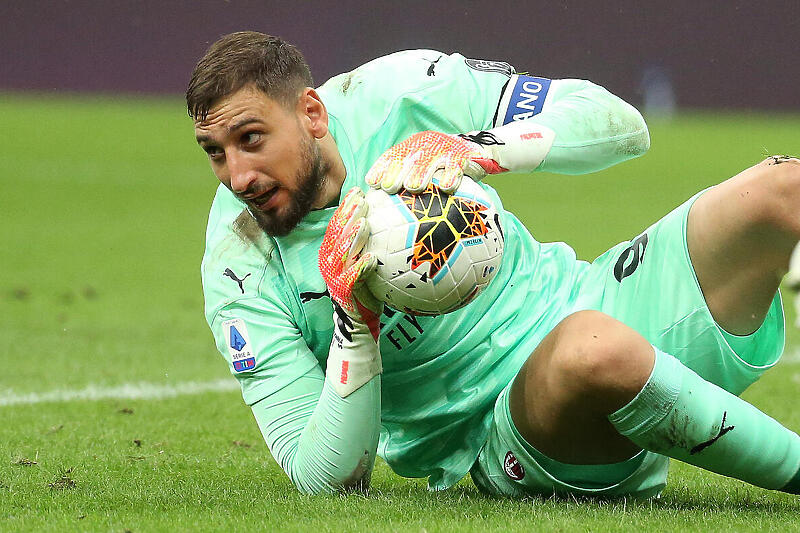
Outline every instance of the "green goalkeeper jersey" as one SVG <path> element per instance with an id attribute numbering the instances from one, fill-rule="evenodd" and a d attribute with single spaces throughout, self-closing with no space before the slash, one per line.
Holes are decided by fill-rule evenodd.
<path id="1" fill-rule="evenodd" d="M 501 214 L 505 238 L 503 262 L 493 282 L 469 306 L 448 315 L 418 318 L 386 309 L 381 319 L 380 350 L 383 362 L 379 453 L 400 476 L 428 477 L 431 489 L 449 488 L 469 471 L 487 435 L 494 401 L 535 348 L 572 305 L 584 264 L 565 243 L 538 243 L 514 215 L 504 210 L 500 199 L 490 186 L 483 184 Z M 507 63 L 475 60 L 428 50 L 413 50 L 382 57 L 330 80 L 317 90 L 329 113 L 329 127 L 347 171 L 340 198 L 352 187 L 367 188 L 363 177 L 374 161 L 387 149 L 419 131 L 430 130 L 453 133 L 487 129 L 516 120 L 534 120 L 556 131 L 555 143 L 540 169 L 566 173 L 596 171 L 644 152 L 649 143 L 647 130 L 637 111 L 602 88 L 583 80 L 554 80 L 518 74 Z M 219 349 L 239 382 L 247 405 L 304 381 L 298 378 L 324 371 L 333 330 L 331 302 L 317 265 L 318 250 L 334 207 L 312 211 L 288 236 L 275 238 L 262 234 L 242 205 L 223 185 L 219 187 L 210 212 L 202 270 L 206 317 Z"/>

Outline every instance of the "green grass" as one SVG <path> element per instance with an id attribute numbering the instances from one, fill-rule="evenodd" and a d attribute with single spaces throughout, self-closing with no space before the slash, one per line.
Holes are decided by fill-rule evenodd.
<path id="1" fill-rule="evenodd" d="M 194 146 L 190 122 L 179 99 L 48 98 L 4 94 L 0 100 L 0 166 L 2 170 L 0 266 L 0 397 L 139 382 L 169 385 L 229 377 L 203 320 L 199 270 L 205 222 L 215 184 L 201 151 Z M 379 461 L 370 495 L 306 497 L 297 493 L 270 456 L 238 391 L 227 391 L 157 400 L 85 400 L 0 406 L 0 530 L 171 531 L 175 530 L 388 531 L 474 531 L 787 530 L 797 528 L 798 497 L 766 491 L 674 462 L 664 497 L 651 502 L 609 502 L 538 499 L 515 501 L 482 497 L 468 479 L 444 493 L 427 493 L 424 481 L 399 478 Z M 800 116 L 693 114 L 651 124 L 653 147 L 646 157 L 591 176 L 496 177 L 492 182 L 540 241 L 566 240 L 586 259 L 633 235 L 699 189 L 722 180 L 769 153 L 796 152 Z M 744 396 L 797 431 L 800 415 L 792 407 L 800 392 L 796 356 L 769 373 Z M 790 330 L 788 350 L 793 352 L 800 339 Z"/>

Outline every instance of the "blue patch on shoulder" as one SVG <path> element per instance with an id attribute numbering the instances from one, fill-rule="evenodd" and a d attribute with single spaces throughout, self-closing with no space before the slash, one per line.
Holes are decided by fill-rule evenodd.
<path id="1" fill-rule="evenodd" d="M 231 325 L 230 328 L 230 345 L 234 350 L 239 351 L 246 345 L 246 342 L 235 326 Z"/>

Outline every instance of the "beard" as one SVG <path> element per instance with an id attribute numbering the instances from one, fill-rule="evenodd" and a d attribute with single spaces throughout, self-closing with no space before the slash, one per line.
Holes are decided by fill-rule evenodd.
<path id="1" fill-rule="evenodd" d="M 289 234 L 311 210 L 321 191 L 325 182 L 327 173 L 331 169 L 324 163 L 318 144 L 310 139 L 304 136 L 301 147 L 301 167 L 296 176 L 297 188 L 289 193 L 289 203 L 282 209 L 269 212 L 248 209 L 262 231 L 271 236 L 283 237 Z"/>

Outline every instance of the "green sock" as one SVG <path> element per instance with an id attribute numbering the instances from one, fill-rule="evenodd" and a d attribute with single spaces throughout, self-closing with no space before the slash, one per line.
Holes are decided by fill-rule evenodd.
<path id="1" fill-rule="evenodd" d="M 650 377 L 642 390 L 631 402 L 608 417 L 618 431 L 646 450 L 666 455 L 717 473 L 736 478 L 761 487 L 800 494 L 800 437 L 745 401 L 700 377 L 673 357 L 656 349 L 655 365 Z"/>

